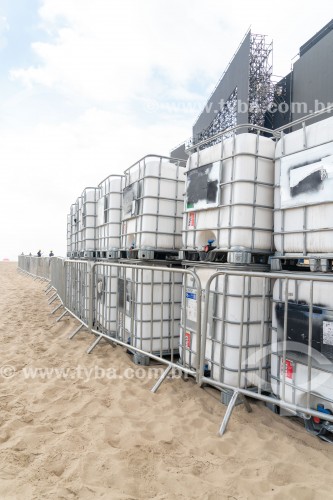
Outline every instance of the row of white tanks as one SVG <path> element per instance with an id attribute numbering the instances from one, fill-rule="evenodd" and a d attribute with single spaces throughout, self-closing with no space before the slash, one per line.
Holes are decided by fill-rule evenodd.
<path id="1" fill-rule="evenodd" d="M 96 330 L 119 338 L 123 341 L 142 350 L 162 354 L 172 354 L 178 350 L 181 297 L 182 274 L 168 271 L 175 262 L 181 243 L 181 236 L 186 162 L 156 155 L 151 155 L 141 159 L 125 171 L 123 175 L 112 175 L 103 181 L 94 190 L 86 189 L 72 208 L 73 212 L 69 217 L 68 242 L 68 257 L 87 259 L 87 266 L 84 262 L 72 264 L 73 274 L 71 279 L 75 284 L 73 293 L 69 292 L 73 298 L 73 306 L 81 320 L 86 320 L 89 304 L 88 259 L 95 258 L 99 260 L 95 274 L 95 315 L 93 323 Z M 146 261 L 150 259 L 163 258 L 162 264 L 164 271 L 141 269 L 136 266 L 129 268 L 105 265 L 106 260 L 115 264 L 122 258 L 131 256 Z M 83 214 L 88 213 L 82 202 L 84 197 L 93 203 L 88 212 L 95 216 L 89 220 L 89 231 L 83 238 Z M 75 291 L 83 290 L 80 300 Z M 140 262 L 126 259 L 127 264 Z M 80 246 L 75 246 L 77 240 L 81 242 Z M 94 246 L 91 236 L 95 235 Z"/>
<path id="2" fill-rule="evenodd" d="M 117 176 L 117 188 L 111 187 L 114 175 L 102 182 L 95 191 L 95 256 L 114 258 L 127 255 L 142 259 L 151 259 L 164 252 L 171 258 L 179 251 L 186 267 L 198 275 L 204 288 L 209 277 L 218 270 L 267 271 L 268 256 L 276 250 L 278 256 L 313 257 L 333 257 L 332 228 L 329 224 L 333 201 L 331 175 L 333 140 L 333 117 L 284 136 L 279 140 L 252 133 L 236 134 L 211 147 L 197 150 L 189 157 L 186 168 L 179 162 L 161 157 L 146 157 L 128 169 L 123 176 Z M 281 308 L 284 303 L 282 279 L 264 280 L 258 277 L 221 276 L 215 280 L 209 308 L 211 321 L 207 327 L 206 364 L 212 378 L 231 385 L 238 383 L 247 388 L 259 386 L 281 397 L 280 389 L 282 377 L 291 384 L 283 396 L 290 402 L 301 403 L 306 391 L 297 389 L 307 375 L 304 357 L 290 356 L 282 367 L 280 352 L 275 346 L 281 335 Z M 153 278 L 149 270 L 108 268 L 101 263 L 97 277 L 99 294 L 96 324 L 102 330 L 114 332 L 133 345 L 152 352 L 171 351 L 179 346 L 182 361 L 189 366 L 196 366 L 196 304 L 195 288 L 188 282 L 182 283 L 181 274 L 172 285 L 174 297 L 170 297 L 170 283 L 155 272 Z M 298 325 L 299 335 L 305 339 L 303 324 L 309 316 L 309 295 L 305 284 L 297 280 L 297 273 L 290 273 L 288 303 L 288 329 L 294 332 L 293 320 Z M 320 284 L 312 303 L 324 312 L 319 322 L 316 308 L 316 332 L 327 356 L 333 333 L 333 324 L 330 320 L 333 305 L 330 300 L 330 284 Z M 326 386 L 316 388 L 312 405 L 317 404 L 315 398 L 325 400 L 325 408 L 332 409 L 330 362 L 322 369 L 317 366 L 312 369 L 329 374 Z M 73 220 L 80 232 L 80 211 L 85 214 L 82 194 L 71 213 L 70 234 L 73 239 Z M 81 252 L 87 251 L 81 236 Z M 164 326 L 164 304 L 168 318 Z M 238 372 L 240 358 L 242 362 L 242 372 Z M 72 242 L 69 255 L 74 256 Z M 180 328 L 177 335 L 175 327 L 179 322 Z"/>
<path id="3" fill-rule="evenodd" d="M 68 216 L 67 249 L 67 256 L 74 258 L 117 258 L 129 252 L 140 252 L 141 258 L 148 258 L 157 251 L 171 255 L 178 256 L 178 251 L 181 246 L 182 230 L 182 218 L 184 198 L 185 172 L 185 161 L 155 155 L 151 155 L 141 159 L 125 171 L 123 175 L 112 175 L 101 182 L 97 188 L 86 188 L 82 194 L 72 206 Z"/>
<path id="4" fill-rule="evenodd" d="M 212 282 L 208 310 L 207 336 L 204 355 L 205 366 L 211 378 L 229 385 L 271 391 L 275 396 L 295 405 L 317 409 L 325 413 L 333 412 L 333 303 L 331 299 L 333 282 L 324 283 L 314 282 L 312 289 L 309 282 L 298 279 L 308 259 L 308 267 L 330 273 L 332 269 L 333 251 L 333 227 L 331 221 L 333 202 L 333 117 L 280 137 L 275 144 L 271 139 L 247 134 L 236 136 L 214 146 L 192 154 L 188 163 L 187 195 L 183 231 L 183 244 L 189 258 L 195 249 L 201 259 L 202 245 L 206 244 L 211 253 L 217 252 L 215 261 L 224 261 L 217 257 L 227 251 L 223 265 L 196 264 L 192 269 L 199 275 L 203 288 L 212 274 L 224 270 L 265 271 L 265 254 L 274 254 L 274 269 L 281 269 L 276 263 L 285 260 L 294 266 L 288 274 L 288 291 L 285 279 L 276 277 L 268 281 L 260 277 L 219 276 Z M 196 364 L 196 321 L 187 319 L 194 313 L 195 291 L 188 288 L 182 315 L 188 315 L 182 333 L 183 342 L 180 349 L 182 361 L 191 366 Z M 310 368 L 308 366 L 309 316 L 311 316 L 312 353 Z M 321 425 L 317 418 L 312 424 L 318 433 Z M 283 340 L 287 340 L 287 353 L 283 356 Z M 317 274 L 307 273 L 315 281 Z M 311 265 L 313 261 L 320 263 L 320 267 Z M 203 294 L 202 309 L 207 298 Z"/>
<path id="5" fill-rule="evenodd" d="M 165 250 L 190 254 L 203 252 L 208 244 L 215 253 L 234 252 L 246 252 L 256 255 L 272 254 L 276 250 L 280 255 L 303 256 L 333 255 L 332 246 L 333 227 L 330 223 L 333 213 L 332 189 L 333 185 L 333 118 L 329 118 L 286 135 L 277 141 L 254 133 L 236 134 L 211 147 L 198 150 L 189 156 L 186 167 L 181 161 L 151 155 L 140 160 L 125 171 L 124 175 L 113 175 L 101 182 L 97 188 L 87 188 L 71 207 L 68 217 L 68 256 L 84 256 L 84 252 L 106 252 L 114 249 Z"/>

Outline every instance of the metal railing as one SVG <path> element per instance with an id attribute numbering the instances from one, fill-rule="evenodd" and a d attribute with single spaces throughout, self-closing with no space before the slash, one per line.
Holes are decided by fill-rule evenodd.
<path id="1" fill-rule="evenodd" d="M 310 424 L 311 417 L 327 422 L 327 429 L 333 421 L 333 396 L 328 381 L 332 381 L 333 367 L 333 324 L 333 300 L 330 305 L 329 293 L 333 284 L 333 277 L 305 274 L 249 272 L 224 270 L 211 275 L 207 282 L 205 290 L 205 300 L 202 329 L 199 385 L 207 384 L 222 390 L 228 390 L 233 393 L 220 428 L 220 436 L 224 433 L 234 407 L 239 397 L 254 398 L 287 410 L 301 417 Z M 268 336 L 270 321 L 269 304 L 273 282 L 275 282 L 272 303 L 272 333 Z M 213 312 L 209 309 L 212 294 L 223 300 Z M 326 401 L 329 407 L 319 411 L 312 404 Z M 236 326 L 236 336 L 228 335 L 228 325 Z M 220 351 L 217 356 L 210 357 L 218 342 L 220 346 Z M 320 354 L 318 336 L 325 336 L 326 329 L 326 349 L 322 337 Z M 216 368 L 207 375 L 207 363 Z M 230 355 L 226 361 L 227 351 L 231 349 L 235 351 L 234 355 Z M 213 317 L 213 333 L 207 333 Z M 234 363 L 230 367 L 230 359 Z M 218 280 L 224 281 L 219 285 Z"/>
<path id="2" fill-rule="evenodd" d="M 57 321 L 69 312 L 80 324 L 68 338 L 72 338 L 84 327 L 96 337 L 87 352 L 91 352 L 102 339 L 125 348 L 133 354 L 164 364 L 166 368 L 152 389 L 156 391 L 173 369 L 194 377 L 200 386 L 209 385 L 229 393 L 230 398 L 227 410 L 220 428 L 220 435 L 224 433 L 237 400 L 241 399 L 250 410 L 247 398 L 253 398 L 287 411 L 304 419 L 308 429 L 325 439 L 325 432 L 333 432 L 333 402 L 332 387 L 333 365 L 333 298 L 332 294 L 333 276 L 282 272 L 274 273 L 222 269 L 210 275 L 203 292 L 200 278 L 194 271 L 177 267 L 116 262 L 92 262 L 51 258 L 51 280 L 46 291 L 55 291 L 49 303 L 59 299 L 60 303 L 53 312 L 63 307 L 64 311 Z M 19 259 L 19 266 L 25 266 L 24 273 L 29 267 L 24 259 Z"/>
<path id="3" fill-rule="evenodd" d="M 46 257 L 38 257 L 26 255 L 18 255 L 18 269 L 26 274 L 31 276 L 37 279 L 41 279 L 46 281 L 50 280 L 50 265 L 52 258 Z"/>
<path id="4" fill-rule="evenodd" d="M 196 322 L 201 326 L 201 284 L 197 276 L 191 271 L 177 267 L 146 265 L 138 263 L 130 264 L 112 262 L 108 263 L 52 258 L 51 273 L 51 280 L 45 291 L 49 293 L 53 291 L 48 303 L 59 302 L 51 314 L 63 308 L 59 321 L 68 313 L 81 323 L 69 336 L 70 340 L 84 327 L 96 337 L 93 343 L 87 350 L 89 354 L 102 339 L 124 347 L 134 355 L 141 356 L 141 361 L 151 359 L 167 367 L 152 389 L 154 393 L 173 369 L 198 379 L 201 332 L 199 325 L 196 348 L 198 362 L 191 368 L 179 362 L 179 345 L 186 345 L 185 330 L 179 333 L 180 312 L 188 282 L 195 288 L 197 297 Z M 186 322 L 186 309 L 183 313 Z"/>

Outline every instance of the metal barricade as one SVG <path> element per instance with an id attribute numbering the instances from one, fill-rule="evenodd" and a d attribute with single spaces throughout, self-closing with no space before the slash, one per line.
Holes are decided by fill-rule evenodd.
<path id="1" fill-rule="evenodd" d="M 93 263 L 89 261 L 71 260 L 65 260 L 65 302 L 64 304 L 67 310 L 83 324 L 87 326 L 89 322 L 89 308 L 90 286 L 90 269 Z"/>
<path id="2" fill-rule="evenodd" d="M 207 384 L 232 393 L 228 408 L 220 428 L 220 435 L 224 434 L 234 406 L 240 397 L 250 409 L 246 397 L 260 400 L 302 417 L 308 427 L 319 420 L 332 432 L 333 414 L 333 296 L 330 300 L 333 277 L 310 274 L 251 272 L 224 270 L 211 275 L 206 283 L 199 376 L 199 385 Z M 272 327 L 270 310 L 272 310 Z"/>
<path id="3" fill-rule="evenodd" d="M 179 268 L 141 264 L 108 263 L 94 262 L 89 266 L 87 261 L 66 261 L 66 309 L 80 321 L 80 325 L 68 338 L 73 338 L 84 325 L 97 337 L 87 352 L 90 353 L 99 342 L 104 339 L 124 347 L 138 357 L 139 363 L 144 359 L 151 359 L 166 365 L 166 369 L 151 390 L 155 392 L 171 371 L 175 369 L 193 377 L 198 378 L 199 355 L 197 364 L 190 368 L 178 362 L 179 354 L 179 343 L 185 344 L 185 332 L 179 333 L 180 310 L 186 289 L 187 278 L 195 288 L 197 293 L 196 317 L 198 325 L 201 325 L 201 284 L 197 276 L 191 271 Z M 201 331 L 199 326 L 197 339 L 196 352 L 200 354 Z M 86 302 L 83 307 L 81 302 L 89 296 L 89 310 L 86 316 Z M 90 277 L 89 285 L 84 277 L 84 285 L 79 275 L 83 273 Z M 81 290 L 86 290 L 85 295 Z"/>
<path id="4" fill-rule="evenodd" d="M 50 260 L 50 283 L 53 289 L 57 291 L 58 296 L 63 303 L 66 304 L 66 290 L 65 283 L 66 285 L 65 265 L 66 259 L 57 257 L 52 257 Z"/>
<path id="5" fill-rule="evenodd" d="M 20 255 L 18 258 L 18 269 L 23 272 L 37 279 L 46 280 L 44 281 L 49 281 L 51 276 L 50 271 L 50 266 L 51 258 L 47 257 L 37 257 L 33 256 Z"/>

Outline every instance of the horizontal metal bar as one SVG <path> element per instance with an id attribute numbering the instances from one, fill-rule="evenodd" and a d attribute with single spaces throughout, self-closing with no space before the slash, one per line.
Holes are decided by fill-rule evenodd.
<path id="1" fill-rule="evenodd" d="M 318 417 L 322 420 L 326 420 L 333 423 L 333 415 L 326 414 L 310 409 L 291 404 L 275 398 L 261 394 L 245 389 L 228 385 L 203 376 L 201 379 L 202 384 L 205 384 L 213 386 L 219 389 L 227 389 L 238 392 L 250 398 L 258 399 L 258 400 L 272 404 L 274 404 L 280 407 L 291 411 L 295 413 L 302 413 L 310 415 L 316 417 Z"/>

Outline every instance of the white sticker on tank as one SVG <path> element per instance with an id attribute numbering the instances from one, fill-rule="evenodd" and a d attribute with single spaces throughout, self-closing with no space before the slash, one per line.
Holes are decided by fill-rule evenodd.
<path id="1" fill-rule="evenodd" d="M 280 188 L 281 190 L 281 208 L 295 207 L 315 203 L 326 201 L 332 201 L 333 179 L 333 142 L 332 142 L 292 154 L 281 158 Z"/>
<path id="2" fill-rule="evenodd" d="M 187 287 L 186 292 L 186 311 L 187 319 L 191 320 L 192 321 L 196 321 L 197 319 L 197 297 L 196 290 Z"/>
<path id="3" fill-rule="evenodd" d="M 323 344 L 328 345 L 333 345 L 333 322 L 323 321 Z"/>

